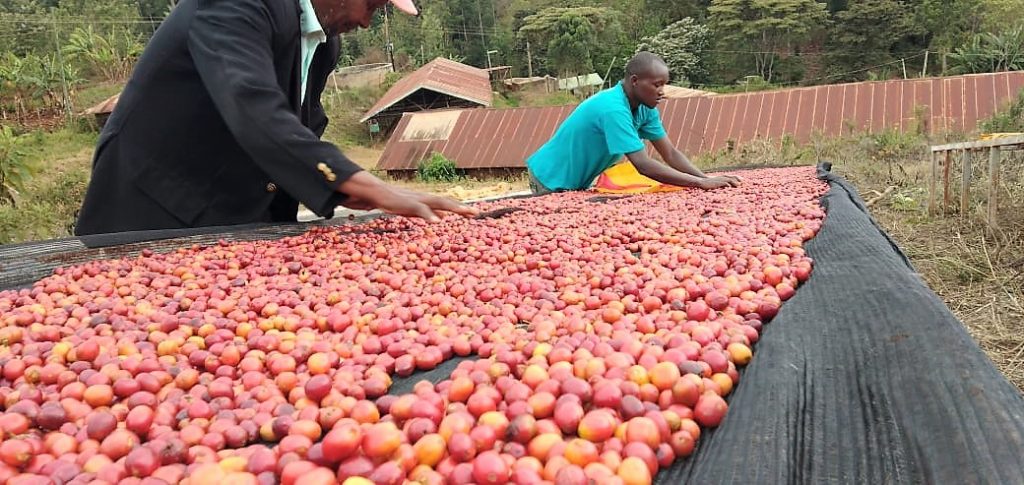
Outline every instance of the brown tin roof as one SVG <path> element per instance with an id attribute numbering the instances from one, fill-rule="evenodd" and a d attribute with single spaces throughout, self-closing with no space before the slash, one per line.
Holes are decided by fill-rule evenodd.
<path id="1" fill-rule="evenodd" d="M 737 94 L 666 99 L 659 108 L 666 131 L 675 146 L 690 156 L 716 151 L 726 147 L 730 141 L 737 144 L 765 138 L 777 140 L 788 134 L 798 143 L 809 141 L 813 134 L 842 136 L 858 130 L 876 132 L 889 128 L 906 131 L 922 123 L 928 132 L 960 131 L 968 132 L 976 128 L 979 121 L 990 117 L 1024 89 L 1024 70 L 952 77 L 852 83 Z M 575 106 L 571 106 L 500 109 L 478 109 L 407 113 L 400 120 L 377 165 L 380 170 L 414 170 L 422 159 L 436 151 L 455 161 L 460 168 L 522 168 L 526 159 L 550 137 Z M 442 122 L 444 130 L 427 130 L 431 135 L 425 137 L 423 127 Z"/>
<path id="2" fill-rule="evenodd" d="M 439 57 L 399 80 L 370 110 L 365 113 L 360 122 L 365 122 L 419 90 L 423 89 L 463 99 L 484 106 L 491 106 L 493 98 L 489 75 L 486 70 L 463 64 L 445 58 Z"/>
<path id="3" fill-rule="evenodd" d="M 91 115 L 110 114 L 114 109 L 120 96 L 120 92 L 95 105 L 87 109 L 82 114 Z"/>

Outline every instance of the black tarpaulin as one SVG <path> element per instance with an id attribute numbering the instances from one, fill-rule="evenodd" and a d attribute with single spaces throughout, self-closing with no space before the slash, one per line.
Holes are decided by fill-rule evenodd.
<path id="1" fill-rule="evenodd" d="M 812 277 L 784 304 L 755 347 L 754 356 L 729 402 L 729 412 L 719 428 L 703 435 L 694 456 L 659 474 L 656 483 L 776 483 L 827 483 L 1024 484 L 1024 397 L 1003 377 L 947 307 L 922 281 L 901 251 L 872 220 L 853 186 L 828 171 L 827 165 L 819 168 L 819 176 L 832 185 L 822 202 L 828 212 L 821 231 L 804 246 L 815 262 Z"/>

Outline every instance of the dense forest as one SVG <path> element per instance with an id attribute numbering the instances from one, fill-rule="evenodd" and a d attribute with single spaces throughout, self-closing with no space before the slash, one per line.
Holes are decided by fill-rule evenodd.
<path id="1" fill-rule="evenodd" d="M 569 0 L 552 7 L 551 2 L 536 0 L 446 0 L 422 2 L 423 15 L 418 20 L 401 15 L 391 16 L 386 29 L 382 16 L 372 29 L 346 36 L 346 62 L 387 61 L 389 36 L 396 66 L 417 65 L 441 55 L 477 66 L 509 65 L 515 75 L 570 75 L 594 72 L 620 77 L 625 60 L 640 47 L 663 55 L 673 67 L 675 84 L 723 87 L 747 80 L 786 85 L 827 83 L 928 74 L 982 72 L 1024 68 L 1024 26 L 1018 21 L 1024 0 L 831 0 L 824 2 L 809 0 Z"/>
<path id="2" fill-rule="evenodd" d="M 423 0 L 420 18 L 392 14 L 378 15 L 370 29 L 344 34 L 342 65 L 392 61 L 399 70 L 408 70 L 440 56 L 478 66 L 511 66 L 513 75 L 574 75 L 595 72 L 604 77 L 621 77 L 625 60 L 640 48 L 660 53 L 672 67 L 673 84 L 723 90 L 779 86 L 811 85 L 849 81 L 1024 69 L 1024 26 L 1019 20 L 1024 0 L 617 0 L 568 0 L 555 5 L 539 0 Z M 0 109 L 7 115 L 60 107 L 74 87 L 87 82 L 124 80 L 148 39 L 173 7 L 176 0 L 0 0 Z"/>

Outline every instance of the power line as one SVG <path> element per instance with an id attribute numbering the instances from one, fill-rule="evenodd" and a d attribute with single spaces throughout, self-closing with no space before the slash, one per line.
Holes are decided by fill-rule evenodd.
<path id="1" fill-rule="evenodd" d="M 771 83 L 771 87 L 780 88 L 798 86 L 825 80 L 859 73 L 887 66 L 904 62 L 907 60 L 923 56 L 926 52 L 921 52 L 912 56 L 904 57 L 893 61 L 875 65 L 840 73 L 823 76 L 815 78 L 798 81 L 793 81 L 777 83 Z M 735 88 L 739 85 L 733 84 L 722 85 L 716 84 L 700 84 L 699 86 L 703 88 Z"/>
<path id="2" fill-rule="evenodd" d="M 795 84 L 811 83 L 828 79 L 850 75 L 872 70 L 877 68 L 904 62 L 909 59 L 924 56 L 925 52 L 922 52 L 913 56 L 901 58 L 893 61 L 851 71 L 800 81 Z"/>
<path id="3" fill-rule="evenodd" d="M 114 20 L 83 20 L 79 21 L 69 20 L 59 20 L 54 22 L 43 20 L 36 20 L 32 19 L 26 20 L 19 20 L 0 18 L 0 24 L 41 25 L 77 25 L 100 24 L 108 24 L 115 25 L 120 24 L 125 25 L 148 24 L 158 24 L 163 22 L 163 20 L 150 20 L 140 19 L 134 20 L 130 19 Z"/>
<path id="4" fill-rule="evenodd" d="M 923 50 L 916 50 L 900 53 L 884 50 L 869 51 L 865 50 L 843 50 L 831 49 L 823 51 L 813 52 L 798 52 L 788 53 L 784 52 L 762 51 L 728 50 L 704 49 L 703 53 L 739 54 L 762 55 L 775 55 L 789 57 L 818 57 L 837 53 L 854 55 L 875 54 L 884 54 L 902 57 L 914 55 L 923 55 Z M 931 54 L 939 54 L 940 52 L 934 51 L 930 51 Z"/>

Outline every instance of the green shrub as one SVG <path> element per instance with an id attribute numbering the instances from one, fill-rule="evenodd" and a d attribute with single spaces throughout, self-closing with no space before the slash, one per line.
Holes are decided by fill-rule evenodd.
<path id="1" fill-rule="evenodd" d="M 990 118 L 981 122 L 979 126 L 983 132 L 990 133 L 1024 132 L 1024 89 L 1019 94 L 1017 98 L 1007 109 L 997 113 Z"/>
<path id="2" fill-rule="evenodd" d="M 10 126 L 0 126 L 0 203 L 7 203 L 14 204 L 18 192 L 22 190 L 30 175 L 29 168 L 25 158 L 25 154 L 21 147 L 23 140 L 21 136 L 16 135 Z"/>
<path id="3" fill-rule="evenodd" d="M 421 181 L 434 182 L 454 182 L 463 178 L 461 171 L 457 167 L 454 161 L 450 160 L 440 153 L 434 152 L 430 157 L 419 164 L 417 170 L 417 176 Z"/>

